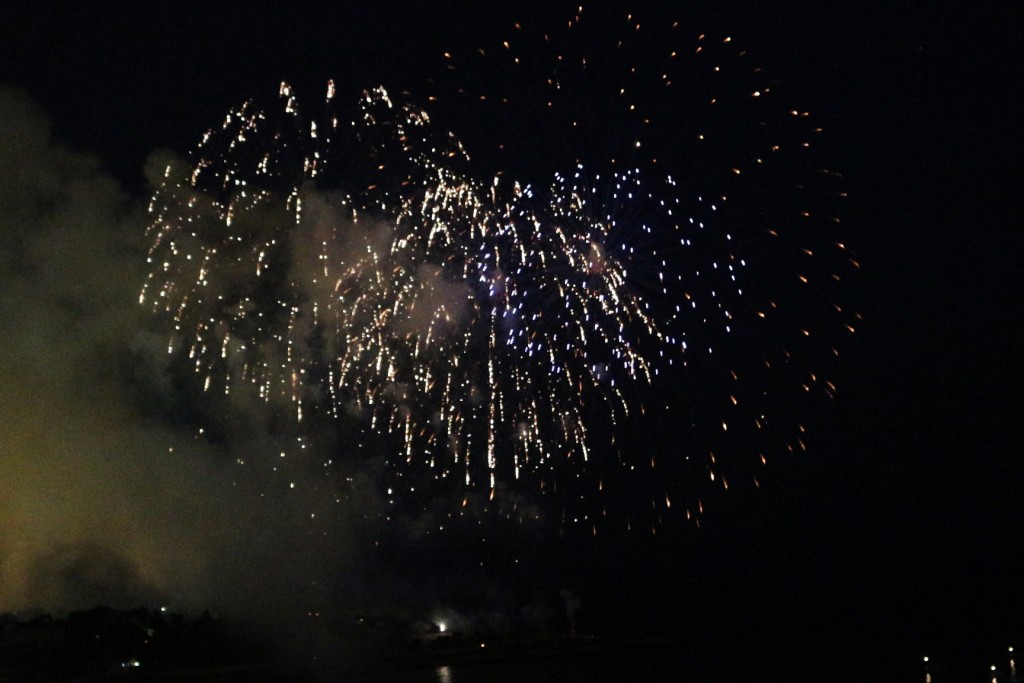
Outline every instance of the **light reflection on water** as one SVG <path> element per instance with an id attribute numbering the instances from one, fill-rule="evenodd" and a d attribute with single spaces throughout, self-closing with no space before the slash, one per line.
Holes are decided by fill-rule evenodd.
<path id="1" fill-rule="evenodd" d="M 911 655 L 878 658 L 874 651 L 851 652 L 849 657 L 828 658 L 820 656 L 820 650 L 797 653 L 773 646 L 754 654 L 745 651 L 713 652 L 681 642 L 662 647 L 637 650 L 611 648 L 595 652 L 537 658 L 508 656 L 493 660 L 461 661 L 442 666 L 378 672 L 358 682 L 363 683 L 554 683 L 585 681 L 592 683 L 672 683 L 733 683 L 738 680 L 776 681 L 813 680 L 853 680 L 865 683 L 876 680 L 936 683 L 1024 683 L 1015 652 L 1004 645 L 988 651 L 990 658 L 986 661 L 984 652 L 942 648 L 929 656 Z"/>
<path id="2" fill-rule="evenodd" d="M 657 651 L 653 652 L 617 652 L 519 659 L 513 658 L 490 661 L 465 662 L 437 667 L 427 671 L 430 683 L 520 683 L 527 680 L 533 683 L 566 683 L 570 681 L 590 681 L 594 683 L 622 683 L 626 681 L 648 682 L 646 681 L 700 683 L 699 679 L 694 678 L 673 652 Z M 427 682 L 427 678 L 418 678 L 415 672 L 403 671 L 403 683 Z"/>

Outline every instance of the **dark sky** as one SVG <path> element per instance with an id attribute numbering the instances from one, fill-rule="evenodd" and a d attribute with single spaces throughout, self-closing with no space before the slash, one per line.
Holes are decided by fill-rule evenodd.
<path id="1" fill-rule="evenodd" d="M 675 615 L 746 619 L 746 625 L 781 622 L 812 630 L 822 620 L 844 633 L 882 628 L 907 645 L 989 629 L 1020 629 L 1024 598 L 1018 554 L 1022 533 L 1020 359 L 1015 327 L 1021 312 L 1019 257 L 1024 253 L 1016 206 L 1009 201 L 1021 165 L 1011 155 L 1019 59 L 1011 58 L 1011 2 L 989 8 L 898 1 L 883 3 L 787 3 L 769 10 L 756 3 L 726 2 L 697 15 L 714 30 L 732 32 L 826 125 L 828 150 L 842 168 L 849 193 L 847 227 L 863 268 L 849 292 L 865 319 L 842 364 L 840 397 L 821 414 L 830 426 L 811 454 L 779 468 L 766 489 L 721 500 L 698 532 L 687 528 L 656 537 L 618 537 L 604 542 L 570 537 L 543 570 L 584 596 L 584 611 L 652 615 L 665 624 Z M 330 77 L 351 94 L 379 82 L 415 92 L 442 67 L 441 52 L 498 35 L 511 21 L 540 11 L 520 2 L 498 11 L 449 3 L 294 3 L 227 3 L 6 2 L 0 27 L 0 84 L 21 89 L 49 115 L 58 144 L 95 155 L 131 199 L 145 196 L 142 168 L 153 149 L 169 148 L 182 155 L 229 108 L 259 92 L 271 95 L 282 78 L 317 92 Z M 12 184 L 17 167 L 1 176 Z"/>

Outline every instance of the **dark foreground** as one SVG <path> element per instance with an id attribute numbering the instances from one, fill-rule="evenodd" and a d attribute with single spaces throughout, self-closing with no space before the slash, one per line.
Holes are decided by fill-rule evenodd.
<path id="1" fill-rule="evenodd" d="M 961 633 L 946 639 L 932 638 L 930 643 L 909 645 L 884 637 L 884 624 L 876 632 L 841 635 L 842 629 L 799 631 L 784 627 L 757 629 L 727 623 L 702 625 L 677 636 L 657 638 L 631 634 L 597 637 L 554 633 L 509 635 L 416 632 L 400 628 L 367 627 L 361 617 L 349 628 L 336 624 L 328 628 L 316 619 L 268 629 L 227 622 L 205 613 L 193 618 L 157 609 L 116 610 L 98 607 L 57 619 L 48 616 L 0 615 L 0 683 L 28 681 L 187 681 L 203 682 L 354 681 L 368 683 L 490 683 L 583 680 L 599 683 L 662 681 L 713 683 L 720 681 L 902 681 L 921 683 L 1024 683 L 1019 642 L 1015 652 L 1013 638 L 1024 634 L 1009 623 L 994 633 Z"/>

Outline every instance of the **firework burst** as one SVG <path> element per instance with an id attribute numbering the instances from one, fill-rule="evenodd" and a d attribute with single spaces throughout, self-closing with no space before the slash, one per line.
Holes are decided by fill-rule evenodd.
<path id="1" fill-rule="evenodd" d="M 829 299 L 838 274 L 814 278 L 844 250 L 827 215 L 824 225 L 800 203 L 807 192 L 775 169 L 806 150 L 807 116 L 770 107 L 771 84 L 749 87 L 759 77 L 728 44 L 696 36 L 684 51 L 675 24 L 666 31 L 672 46 L 652 75 L 630 64 L 622 40 L 608 53 L 561 52 L 551 45 L 594 45 L 575 39 L 583 18 L 568 21 L 569 40 L 538 33 L 539 46 L 519 49 L 527 33 L 517 24 L 513 39 L 480 50 L 484 64 L 528 73 L 533 60 L 544 74 L 540 105 L 460 87 L 436 97 L 435 108 L 527 122 L 543 116 L 538 132 L 555 129 L 585 152 L 562 160 L 507 141 L 497 126 L 475 125 L 493 138 L 472 144 L 432 123 L 430 110 L 392 99 L 382 87 L 366 92 L 352 115 L 340 115 L 332 82 L 321 106 L 301 104 L 289 84 L 281 84 L 277 105 L 244 104 L 203 137 L 187 170 L 170 167 L 150 206 L 150 273 L 139 300 L 167 321 L 168 352 L 194 367 L 208 392 L 251 392 L 291 413 L 299 425 L 313 414 L 358 419 L 372 433 L 392 435 L 396 468 L 428 468 L 432 476 L 491 494 L 517 482 L 548 488 L 573 481 L 582 501 L 648 456 L 653 469 L 665 448 L 607 456 L 621 422 L 646 404 L 669 403 L 683 435 L 716 422 L 716 449 L 749 448 L 747 436 L 725 446 L 719 433 L 765 431 L 770 419 L 766 373 L 783 374 L 804 390 L 835 391 L 831 382 L 807 370 L 792 371 L 793 357 L 815 359 L 803 320 L 821 320 L 811 308 Z M 698 461 L 711 482 L 728 483 L 708 438 L 678 442 L 651 505 L 656 514 L 671 507 L 683 462 Z M 510 157 L 525 154 L 560 166 L 543 181 Z M 626 17 L 627 39 L 645 47 L 636 17 Z M 721 57 L 741 76 L 717 80 Z M 849 324 L 842 308 L 835 306 L 827 325 Z M 671 390 L 641 391 L 665 375 Z M 590 74 L 613 64 L 620 78 Z"/>

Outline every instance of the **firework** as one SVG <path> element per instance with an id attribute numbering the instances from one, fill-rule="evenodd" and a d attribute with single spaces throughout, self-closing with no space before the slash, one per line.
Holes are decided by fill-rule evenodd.
<path id="1" fill-rule="evenodd" d="M 371 432 L 392 435 L 395 467 L 428 467 L 434 477 L 491 492 L 522 481 L 543 486 L 582 479 L 584 489 L 602 489 L 616 468 L 634 472 L 639 458 L 605 455 L 623 420 L 649 403 L 670 403 L 682 428 L 714 421 L 719 432 L 766 429 L 769 419 L 763 369 L 788 364 L 810 333 L 785 306 L 792 301 L 822 301 L 831 291 L 810 280 L 815 249 L 843 250 L 805 211 L 789 212 L 794 192 L 779 195 L 779 176 L 769 169 L 810 144 L 798 136 L 812 133 L 802 112 L 782 112 L 782 126 L 774 126 L 770 84 L 749 88 L 759 70 L 704 88 L 693 72 L 719 73 L 730 42 L 697 36 L 687 48 L 667 51 L 653 79 L 617 56 L 603 63 L 579 52 L 549 54 L 552 37 L 544 33 L 539 47 L 518 48 L 525 31 L 517 24 L 514 38 L 486 49 L 517 73 L 536 62 L 555 65 L 544 79 L 540 105 L 460 87 L 433 106 L 477 113 L 467 102 L 521 114 L 525 125 L 565 131 L 566 140 L 587 139 L 570 159 L 518 149 L 495 127 L 479 126 L 494 138 L 472 144 L 432 122 L 430 110 L 392 99 L 382 87 L 366 92 L 352 115 L 340 115 L 332 82 L 321 105 L 300 102 L 289 84 L 281 84 L 277 105 L 244 104 L 203 137 L 187 170 L 170 167 L 150 206 L 151 271 L 139 300 L 168 322 L 168 352 L 190 364 L 210 392 L 252 392 L 303 422 L 312 414 L 360 420 Z M 679 463 L 696 457 L 712 482 L 729 483 L 707 441 L 677 443 Z M 547 175 L 511 160 L 517 151 L 561 166 Z M 833 392 L 831 382 L 801 369 L 796 386 Z M 613 130 L 608 147 L 595 142 L 595 131 L 610 121 L 625 122 Z M 666 375 L 676 397 L 641 390 Z M 653 507 L 669 509 L 673 492 L 662 484 Z M 738 140 L 727 137 L 734 113 L 716 114 L 731 105 L 739 114 Z M 621 75 L 603 75 L 595 89 L 590 73 L 613 63 Z M 758 126 L 783 130 L 785 143 L 773 142 Z M 637 18 L 628 15 L 625 25 L 632 40 L 640 30 Z M 730 70 L 743 70 L 742 54 L 731 54 Z M 838 306 L 830 324 L 846 319 Z M 580 31 L 577 15 L 566 30 Z M 747 200 L 734 195 L 751 185 Z M 805 221 L 785 237 L 791 222 Z"/>

